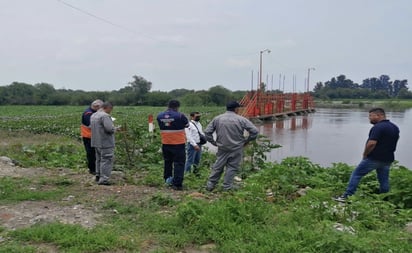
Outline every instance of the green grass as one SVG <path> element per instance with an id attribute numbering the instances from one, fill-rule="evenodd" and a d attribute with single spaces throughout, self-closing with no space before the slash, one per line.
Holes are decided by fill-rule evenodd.
<path id="1" fill-rule="evenodd" d="M 37 253 L 39 252 L 37 248 L 33 246 L 27 246 L 20 244 L 22 243 L 14 242 L 8 242 L 0 244 L 0 253 L 11 253 L 9 252 L 18 253 Z"/>
<path id="2" fill-rule="evenodd" d="M 93 229 L 85 229 L 78 225 L 66 225 L 58 223 L 51 223 L 47 224 L 35 225 L 31 227 L 10 232 L 10 236 L 13 236 L 16 240 L 23 241 L 29 241 L 37 243 L 52 243 L 63 252 L 99 252 L 106 251 L 108 252 L 120 249 L 131 250 L 138 248 L 138 234 L 130 235 L 126 236 L 125 232 L 118 231 L 111 226 L 100 226 Z M 129 240 L 133 238 L 134 240 Z"/>
<path id="3" fill-rule="evenodd" d="M 31 179 L 25 178 L 20 178 L 0 177 L 0 203 L 10 203 L 28 200 L 34 201 L 43 200 L 55 200 L 63 196 L 64 192 L 63 188 L 59 187 L 43 189 L 44 183 L 33 183 Z"/>
<path id="4" fill-rule="evenodd" d="M 337 163 L 328 168 L 323 168 L 302 157 L 288 158 L 279 163 L 265 163 L 258 145 L 253 149 L 259 170 L 251 170 L 253 166 L 246 159 L 241 171 L 242 181 L 240 190 L 225 193 L 219 188 L 210 194 L 203 189 L 215 157 L 208 153 L 203 154 L 199 177 L 188 173 L 185 178 L 186 190 L 182 193 L 176 193 L 165 187 L 162 177 L 162 164 L 158 134 L 149 137 L 146 132 L 147 114 L 165 109 L 126 107 L 117 108 L 116 116 L 121 125 L 127 121 L 130 132 L 123 140 L 119 139 L 117 165 L 126 172 L 129 178 L 128 185 L 137 183 L 136 189 L 140 191 L 143 186 L 150 187 L 150 191 L 123 198 L 117 194 L 118 188 L 113 187 L 113 192 L 107 191 L 108 196 L 101 202 L 82 194 L 77 200 L 103 215 L 98 220 L 98 225 L 92 228 L 59 223 L 40 224 L 11 231 L 0 227 L 0 236 L 7 239 L 0 243 L 0 252 L 39 252 L 40 247 L 46 245 L 61 252 L 181 252 L 198 249 L 203 245 L 213 245 L 216 252 L 409 252 L 412 244 L 412 234 L 405 231 L 404 225 L 412 220 L 412 171 L 394 162 L 391 172 L 391 192 L 380 195 L 374 194 L 377 184 L 375 175 L 371 174 L 363 179 L 356 195 L 351 198 L 351 203 L 342 205 L 332 200 L 332 196 L 343 193 L 353 167 L 342 163 Z M 82 108 L 74 108 L 62 121 L 51 128 L 54 132 L 45 132 L 46 118 L 26 108 L 8 112 L 14 108 L 6 107 L 7 115 L 32 115 L 23 122 L 35 127 L 33 132 L 17 120 L 7 121 L 4 116 L 1 134 L 9 145 L 1 146 L 1 153 L 35 166 L 68 167 L 77 170 L 76 164 L 85 165 L 84 151 L 81 142 L 71 136 L 78 130 L 78 123 Z M 45 176 L 36 178 L 0 178 L 0 204 L 8 204 L 26 200 L 48 200 L 57 201 L 71 193 L 81 184 L 68 175 L 51 177 Z M 300 196 L 297 191 L 307 187 L 307 195 Z M 58 110 L 52 109 L 49 116 L 59 116 Z M 346 228 L 346 232 L 335 229 L 336 224 Z M 47 114 L 47 107 L 41 107 L 42 113 Z M 192 197 L 191 192 L 197 192 L 200 197 Z M 210 117 L 218 111 L 209 111 Z M 44 136 L 48 136 L 48 142 L 43 142 Z M 8 122 L 12 130 L 5 129 Z M 62 107 L 60 113 L 68 108 Z"/>
<path id="5" fill-rule="evenodd" d="M 358 193 L 351 199 L 351 204 L 342 205 L 332 200 L 331 196 L 343 190 L 350 172 L 353 168 L 344 164 L 336 164 L 327 169 L 315 165 L 305 158 L 287 158 L 281 164 L 267 164 L 263 170 L 248 173 L 240 190 L 232 192 L 203 192 L 203 197 L 199 199 L 188 196 L 177 199 L 173 197 L 173 192 L 158 192 L 130 202 L 114 196 L 96 207 L 105 214 L 99 225 L 91 229 L 57 223 L 36 225 L 28 228 L 18 229 L 7 233 L 13 243 L 20 242 L 26 245 L 51 244 L 62 252 L 110 252 L 116 250 L 123 252 L 135 252 L 139 249 L 149 249 L 153 252 L 177 252 L 187 248 L 195 248 L 212 243 L 216 246 L 215 252 L 408 252 L 412 239 L 412 235 L 404 231 L 405 223 L 412 221 L 411 200 L 405 196 L 411 196 L 410 188 L 404 189 L 405 185 L 412 183 L 412 172 L 395 164 L 391 176 L 393 187 L 390 195 L 377 195 L 372 193 L 375 179 L 373 175 L 364 178 Z M 72 185 L 68 179 L 52 180 L 53 185 Z M 306 195 L 299 198 L 295 191 L 303 187 L 310 187 Z M 342 232 L 333 228 L 337 224 L 350 228 L 352 232 Z M 200 179 L 192 183 L 195 188 L 201 188 L 205 181 Z M 268 188 L 273 192 L 273 198 L 269 199 L 266 195 Z"/>

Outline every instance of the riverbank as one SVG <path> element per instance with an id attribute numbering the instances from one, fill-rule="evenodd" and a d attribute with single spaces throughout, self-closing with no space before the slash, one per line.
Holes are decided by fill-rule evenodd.
<path id="1" fill-rule="evenodd" d="M 258 171 L 248 171 L 242 181 L 237 182 L 237 191 L 225 192 L 220 189 L 210 193 L 203 189 L 208 170 L 202 168 L 200 178 L 187 174 L 185 180 L 185 190 L 175 191 L 162 184 L 161 168 L 153 168 L 148 171 L 114 173 L 113 180 L 114 184 L 110 186 L 97 186 L 86 170 L 76 171 L 63 168 L 50 169 L 17 167 L 10 162 L 0 164 L 0 187 L 2 192 L 0 200 L 0 252 L 181 252 L 192 253 L 227 252 L 408 252 L 412 240 L 411 215 L 412 201 L 407 197 L 411 195 L 412 173 L 401 167 L 393 168 L 391 175 L 393 187 L 390 193 L 383 195 L 374 194 L 376 179 L 371 176 L 364 179 L 357 194 L 350 199 L 351 203 L 344 204 L 333 201 L 330 197 L 342 192 L 352 168 L 342 163 L 326 170 L 302 158 L 289 158 L 278 164 L 267 164 Z"/>
<path id="2" fill-rule="evenodd" d="M 379 99 L 380 100 L 368 99 L 335 99 L 333 100 L 315 100 L 316 108 L 365 108 L 382 107 L 386 109 L 395 110 L 403 110 L 407 109 L 412 108 L 412 100 L 407 100 L 389 99 L 385 100 Z"/>

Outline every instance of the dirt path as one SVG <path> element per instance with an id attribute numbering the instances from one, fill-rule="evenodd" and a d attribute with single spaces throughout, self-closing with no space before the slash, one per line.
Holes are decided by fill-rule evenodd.
<path id="1" fill-rule="evenodd" d="M 6 204 L 0 205 L 0 226 L 1 226 L 7 229 L 13 229 L 30 226 L 36 223 L 58 221 L 67 224 L 79 224 L 85 227 L 91 227 L 96 225 L 98 219 L 101 215 L 91 208 L 77 202 L 76 200 L 76 196 L 69 193 L 69 194 L 59 201 L 22 201 L 15 204 Z M 23 168 L 6 163 L 4 161 L 0 163 L 0 177 L 22 177 L 27 178 L 50 177 L 57 176 L 63 174 L 71 175 L 66 170 L 62 169 L 56 171 L 48 170 L 41 168 Z M 33 188 L 30 190 L 37 190 Z"/>
<path id="2" fill-rule="evenodd" d="M 0 157 L 0 178 L 8 177 L 19 178 L 27 178 L 31 179 L 35 182 L 42 178 L 49 178 L 53 180 L 57 178 L 62 178 L 74 183 L 64 188 L 65 193 L 61 199 L 52 201 L 21 201 L 10 204 L 0 204 L 0 227 L 8 230 L 12 230 L 31 226 L 38 223 L 60 222 L 64 224 L 78 224 L 86 228 L 91 228 L 100 223 L 104 222 L 103 215 L 108 214 L 116 214 L 117 210 L 103 209 L 102 206 L 109 200 L 114 200 L 125 203 L 130 203 L 139 204 L 140 202 L 147 201 L 156 194 L 165 194 L 177 200 L 189 195 L 195 198 L 207 198 L 201 193 L 193 191 L 175 191 L 166 187 L 151 187 L 139 185 L 133 185 L 127 184 L 122 173 L 117 172 L 113 172 L 111 180 L 116 184 L 109 186 L 99 186 L 94 181 L 94 177 L 86 172 L 77 172 L 64 168 L 56 169 L 34 168 L 24 168 L 14 165 L 12 161 L 6 157 Z M 190 253 L 204 253 L 213 252 L 215 244 L 208 244 L 195 248 L 190 247 L 182 250 L 181 252 Z M 48 244 L 40 244 L 36 246 L 39 252 L 59 252 L 56 248 Z M 29 188 L 34 191 L 39 190 L 34 187 Z M 152 252 L 149 248 L 143 252 Z M 0 236 L 0 243 L 5 239 Z"/>
<path id="3" fill-rule="evenodd" d="M 0 161 L 0 177 L 14 177 L 31 178 L 35 180 L 41 177 L 54 178 L 63 177 L 75 183 L 71 186 L 67 187 L 67 193 L 61 200 L 55 201 L 21 201 L 14 204 L 4 204 L 0 205 L 0 226 L 9 229 L 13 229 L 27 227 L 37 223 L 58 221 L 67 224 L 79 224 L 84 227 L 90 228 L 99 223 L 99 218 L 103 215 L 103 211 L 100 206 L 109 199 L 114 199 L 131 203 L 138 203 L 157 193 L 162 192 L 170 193 L 172 197 L 178 199 L 189 193 L 185 192 L 177 192 L 164 188 L 158 188 L 135 185 L 129 185 L 125 183 L 121 173 L 113 173 L 113 179 L 117 184 L 110 186 L 99 186 L 95 184 L 93 176 L 86 173 L 74 172 L 68 169 L 64 169 L 22 168 L 14 165 L 11 161 L 3 157 Z M 37 190 L 33 188 L 29 190 Z"/>

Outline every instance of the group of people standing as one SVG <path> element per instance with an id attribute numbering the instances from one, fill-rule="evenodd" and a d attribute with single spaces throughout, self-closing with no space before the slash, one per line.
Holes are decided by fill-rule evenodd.
<path id="1" fill-rule="evenodd" d="M 164 162 L 164 177 L 165 183 L 169 184 L 175 190 L 183 190 L 183 181 L 185 172 L 191 172 L 192 168 L 194 174 L 198 174 L 199 164 L 202 148 L 201 140 L 204 136 L 212 145 L 217 146 L 216 161 L 213 166 L 206 187 L 207 191 L 212 191 L 217 184 L 226 166 L 226 171 L 223 182 L 223 190 L 232 190 L 234 178 L 239 169 L 243 153 L 243 147 L 251 141 L 256 139 L 258 134 L 257 128 L 247 119 L 238 114 L 240 105 L 237 101 L 229 102 L 226 106 L 226 112 L 214 118 L 208 125 L 204 131 L 200 122 L 200 112 L 194 112 L 190 113 L 190 122 L 185 115 L 179 112 L 180 103 L 176 100 L 171 100 L 166 111 L 162 112 L 157 116 L 162 142 L 162 147 Z M 245 131 L 248 132 L 245 136 Z"/>
<path id="2" fill-rule="evenodd" d="M 114 151 L 115 145 L 115 134 L 116 128 L 110 115 L 113 109 L 113 104 L 109 102 L 104 102 L 101 100 L 96 100 L 91 103 L 90 107 L 86 109 L 82 115 L 81 126 L 81 134 L 86 152 L 88 169 L 90 174 L 95 175 L 96 182 L 100 185 L 110 185 L 109 177 L 110 178 L 113 166 Z"/>
<path id="3" fill-rule="evenodd" d="M 248 119 L 238 115 L 240 104 L 235 101 L 229 102 L 226 107 L 227 112 L 214 118 L 204 131 L 200 122 L 201 113 L 197 112 L 190 113 L 190 121 L 184 114 L 179 112 L 180 102 L 176 100 L 170 100 L 166 111 L 159 113 L 157 117 L 162 144 L 162 153 L 164 161 L 163 177 L 166 184 L 170 185 L 174 190 L 183 190 L 184 174 L 192 172 L 197 175 L 202 152 L 202 145 L 207 141 L 218 148 L 216 161 L 212 169 L 206 188 L 209 192 L 214 189 L 226 166 L 226 171 L 223 184 L 223 190 L 230 190 L 233 186 L 233 181 L 242 160 L 243 147 L 257 138 L 258 130 Z M 113 166 L 116 128 L 110 115 L 114 106 L 109 102 L 104 102 L 96 99 L 82 114 L 81 134 L 86 151 L 89 173 L 94 175 L 98 185 L 110 185 L 110 177 Z M 217 139 L 213 137 L 214 132 Z M 248 134 L 244 135 L 246 130 Z"/>
<path id="4" fill-rule="evenodd" d="M 243 148 L 251 141 L 255 140 L 258 135 L 258 130 L 254 124 L 239 114 L 240 103 L 233 101 L 226 104 L 226 112 L 213 118 L 204 131 L 200 122 L 201 114 L 196 111 L 190 113 L 190 121 L 184 114 L 179 112 L 180 104 L 179 100 L 170 100 L 166 111 L 157 114 L 157 120 L 160 130 L 164 163 L 163 176 L 165 182 L 175 190 L 183 190 L 184 173 L 193 172 L 197 176 L 199 172 L 199 164 L 202 152 L 202 146 L 206 140 L 211 144 L 217 147 L 216 160 L 211 169 L 205 189 L 212 192 L 216 187 L 226 167 L 222 186 L 224 191 L 233 189 L 234 178 L 238 172 L 243 156 Z M 333 199 L 344 203 L 348 197 L 354 194 L 361 179 L 370 172 L 375 170 L 380 184 L 379 194 L 389 192 L 389 172 L 391 164 L 394 160 L 394 154 L 399 136 L 399 128 L 386 118 L 385 111 L 381 108 L 374 108 L 369 111 L 369 120 L 373 126 L 370 131 L 365 146 L 360 164 L 356 167 L 351 176 L 345 193 Z M 109 102 L 104 102 L 100 100 L 95 100 L 82 116 L 81 133 L 86 151 L 89 173 L 95 175 L 96 182 L 100 185 L 111 185 L 109 180 L 112 170 L 114 153 L 116 128 L 110 115 L 114 106 Z"/>

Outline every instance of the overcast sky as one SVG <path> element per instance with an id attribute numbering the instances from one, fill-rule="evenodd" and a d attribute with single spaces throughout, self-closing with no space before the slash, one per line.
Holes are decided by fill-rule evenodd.
<path id="1" fill-rule="evenodd" d="M 268 80 L 268 88 L 279 89 L 279 75 L 285 78 L 285 91 L 292 91 L 292 77 L 296 74 L 296 91 L 304 90 L 304 83 L 309 68 L 316 68 L 310 72 L 310 89 L 319 81 L 325 82 L 338 75 L 344 74 L 355 82 L 361 83 L 363 79 L 387 74 L 393 79 L 408 79 L 412 84 L 412 1 L 407 0 L 237 0 L 11 0 L 0 0 L 0 85 L 8 85 L 15 81 L 33 84 L 43 82 L 53 84 L 55 88 L 91 90 L 117 90 L 127 85 L 134 75 L 142 76 L 153 83 L 152 90 L 168 91 L 180 88 L 200 90 L 220 85 L 232 90 L 248 90 L 252 85 L 256 86 L 259 68 L 260 51 L 270 49 L 271 53 L 263 52 L 263 81 Z"/>

